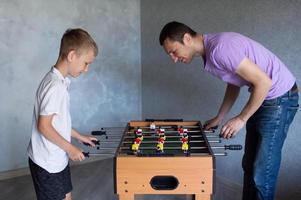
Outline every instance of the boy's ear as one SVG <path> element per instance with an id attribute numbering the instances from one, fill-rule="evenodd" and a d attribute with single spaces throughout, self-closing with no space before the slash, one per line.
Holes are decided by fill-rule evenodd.
<path id="1" fill-rule="evenodd" d="M 67 56 L 67 60 L 70 62 L 72 62 L 74 58 L 76 55 L 76 54 L 75 50 L 71 50 L 71 52 L 70 50 Z"/>

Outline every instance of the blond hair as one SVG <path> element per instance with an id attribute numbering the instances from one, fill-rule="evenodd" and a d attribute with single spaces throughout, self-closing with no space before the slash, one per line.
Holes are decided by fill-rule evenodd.
<path id="1" fill-rule="evenodd" d="M 89 34 L 89 33 L 82 29 L 78 28 L 74 29 L 67 29 L 64 34 L 61 40 L 61 42 L 59 56 L 60 59 L 65 59 L 70 51 L 74 50 L 79 56 L 84 51 L 90 50 L 93 50 L 95 58 L 97 56 L 98 52 L 98 48 L 96 43 L 93 39 Z"/>

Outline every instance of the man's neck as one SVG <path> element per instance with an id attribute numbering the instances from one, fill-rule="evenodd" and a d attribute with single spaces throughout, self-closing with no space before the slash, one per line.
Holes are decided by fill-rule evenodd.
<path id="1" fill-rule="evenodd" d="M 205 55 L 204 40 L 203 34 L 197 34 L 197 35 L 194 39 L 195 52 L 195 56 L 197 56 L 204 57 Z"/>

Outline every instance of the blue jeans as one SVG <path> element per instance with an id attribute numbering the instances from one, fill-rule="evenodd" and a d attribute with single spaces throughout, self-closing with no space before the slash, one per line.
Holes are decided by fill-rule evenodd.
<path id="1" fill-rule="evenodd" d="M 290 91 L 277 98 L 269 100 L 265 100 L 261 106 L 247 122 L 246 127 L 247 130 L 245 144 L 245 150 L 242 163 L 244 174 L 243 200 L 273 200 L 276 186 L 277 178 L 281 161 L 281 152 L 285 138 L 286 138 L 289 127 L 299 107 L 298 102 L 299 97 L 298 92 Z"/>

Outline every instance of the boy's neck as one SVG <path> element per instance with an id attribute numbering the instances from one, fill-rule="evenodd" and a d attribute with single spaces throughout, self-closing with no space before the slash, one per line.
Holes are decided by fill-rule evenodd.
<path id="1" fill-rule="evenodd" d="M 63 76 L 64 78 L 67 77 L 68 73 L 68 65 L 66 61 L 64 60 L 58 60 L 54 66 L 58 71 L 59 69 L 59 71 Z"/>

